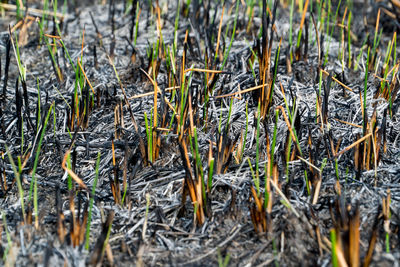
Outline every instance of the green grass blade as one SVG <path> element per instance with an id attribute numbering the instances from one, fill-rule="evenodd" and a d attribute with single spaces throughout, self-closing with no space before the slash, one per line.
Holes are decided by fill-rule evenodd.
<path id="1" fill-rule="evenodd" d="M 21 205 L 22 215 L 25 222 L 25 217 L 24 198 L 24 193 L 22 185 L 20 178 L 20 173 L 17 171 L 16 166 L 7 145 L 5 145 L 6 151 L 15 176 L 15 178 L 17 182 L 17 186 L 18 188 Z"/>
<path id="2" fill-rule="evenodd" d="M 95 192 L 99 175 L 99 169 L 101 154 L 102 153 L 98 152 L 97 157 L 95 171 L 95 177 L 92 188 L 91 196 L 89 204 L 88 220 L 86 228 L 86 236 L 85 249 L 88 250 L 89 250 L 90 237 L 90 229 L 92 217 L 92 212 L 94 200 Z"/>
<path id="3" fill-rule="evenodd" d="M 333 229 L 331 229 L 330 234 L 331 242 L 331 246 L 332 262 L 332 266 L 335 267 L 339 267 L 338 259 L 337 254 L 336 248 L 337 244 L 337 240 L 336 231 Z"/>
<path id="4" fill-rule="evenodd" d="M 29 201 L 31 200 L 32 190 L 32 186 L 33 184 L 34 192 L 33 198 L 34 210 L 36 216 L 35 219 L 35 225 L 37 229 L 38 227 L 38 214 L 39 216 L 38 209 L 38 198 L 37 177 L 35 176 L 40 154 L 41 148 L 42 143 L 47 126 L 50 115 L 54 104 L 53 103 L 50 107 L 46 117 L 40 137 L 37 148 L 32 173 L 32 178 L 30 186 L 29 195 Z"/>

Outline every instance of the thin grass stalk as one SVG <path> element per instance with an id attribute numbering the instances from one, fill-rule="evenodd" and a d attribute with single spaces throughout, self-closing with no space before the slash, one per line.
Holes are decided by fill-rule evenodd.
<path id="1" fill-rule="evenodd" d="M 281 38 L 275 55 L 274 70 L 272 82 L 270 86 L 271 86 L 269 98 L 268 103 L 268 108 L 271 104 L 273 99 L 274 88 L 277 74 L 278 66 L 280 51 L 282 40 L 282 38 Z"/>
<path id="2" fill-rule="evenodd" d="M 9 36 L 6 43 L 6 58 L 4 74 L 3 87 L 3 98 L 6 99 L 7 87 L 8 78 L 10 62 L 10 57 L 11 57 L 10 53 L 11 47 L 12 37 L 10 34 Z"/>
<path id="3" fill-rule="evenodd" d="M 228 58 L 233 42 L 235 36 L 237 24 L 237 22 L 239 11 L 239 5 L 240 1 L 238 0 L 236 0 L 235 18 L 234 21 L 232 33 L 231 39 L 227 50 L 225 52 L 224 57 L 220 70 L 223 70 L 224 67 Z"/>
<path id="4" fill-rule="evenodd" d="M 382 199 L 382 211 L 384 219 L 385 240 L 385 247 L 386 253 L 390 253 L 390 222 L 391 214 L 390 210 L 391 200 L 391 196 L 390 189 L 388 189 L 387 192 L 387 197 Z"/>
<path id="5" fill-rule="evenodd" d="M 154 94 L 153 111 L 152 130 L 152 134 L 153 148 L 152 152 L 154 160 L 156 159 L 158 152 L 157 145 L 156 143 L 158 138 L 157 137 L 157 133 L 156 129 L 158 125 L 158 111 L 157 107 L 158 95 L 158 86 L 157 83 L 155 87 L 154 85 Z M 154 82 L 156 79 L 155 74 L 154 75 Z M 152 70 L 155 72 L 155 68 Z M 160 31 L 161 33 L 161 28 Z"/>
<path id="6" fill-rule="evenodd" d="M 295 118 L 297 113 L 297 105 L 296 105 L 294 113 L 294 116 L 292 117 L 292 121 L 290 123 L 287 117 L 284 109 L 282 106 L 278 106 L 276 109 L 280 109 L 283 116 L 288 127 L 288 128 L 293 140 L 294 140 L 297 148 L 300 155 L 301 156 L 303 155 L 302 152 L 300 145 L 299 139 L 298 139 L 296 131 L 293 126 L 294 126 L 294 120 L 293 118 Z M 291 113 L 289 112 L 288 112 L 289 114 Z"/>
<path id="7" fill-rule="evenodd" d="M 20 199 L 22 216 L 25 224 L 26 224 L 26 220 L 24 202 L 24 192 L 21 181 L 20 177 L 20 173 L 17 171 L 16 166 L 7 145 L 5 145 L 6 151 L 11 165 L 14 173 L 17 184 Z"/>
<path id="8" fill-rule="evenodd" d="M 356 62 L 354 66 L 354 71 L 356 71 L 358 69 L 359 63 L 360 60 L 362 55 L 363 55 L 363 51 L 368 40 L 369 34 L 368 32 L 361 46 L 361 49 L 357 57 Z"/>
<path id="9" fill-rule="evenodd" d="M 289 164 L 291 152 L 292 138 L 295 135 L 290 134 L 289 137 L 287 148 L 286 159 L 286 180 L 288 183 L 289 179 Z M 289 120 L 291 123 L 292 121 L 292 115 L 290 111 L 286 97 L 284 91 L 282 84 L 280 83 L 281 90 L 282 92 L 285 105 L 286 109 L 288 110 Z M 284 112 L 284 111 L 282 108 L 282 112 Z"/>
<path id="10" fill-rule="evenodd" d="M 379 7 L 377 15 L 375 28 L 374 35 L 372 58 L 374 59 L 375 57 L 375 49 L 376 49 L 379 42 L 377 39 L 379 26 L 380 18 L 380 11 L 381 11 Z"/>
<path id="11" fill-rule="evenodd" d="M 188 98 L 189 92 L 193 74 L 193 72 L 190 72 L 190 75 L 188 80 L 186 86 L 184 86 L 185 84 L 183 81 L 182 85 L 181 94 L 180 113 L 180 123 L 179 127 L 181 131 L 180 135 L 181 134 L 183 134 L 184 118 L 186 117 L 185 110 L 186 105 Z"/>
<path id="12" fill-rule="evenodd" d="M 104 241 L 103 247 L 102 250 L 101 255 L 104 255 L 105 250 L 109 241 L 110 236 L 112 227 L 112 222 L 114 218 L 114 213 L 112 210 L 112 214 L 108 216 L 111 218 L 108 218 L 107 223 L 109 223 L 107 232 L 106 237 Z"/>
<path id="13" fill-rule="evenodd" d="M 21 0 L 17 0 L 16 3 L 16 13 L 17 21 L 21 20 L 22 18 L 23 20 L 22 10 L 20 9 L 24 9 L 24 8 L 23 4 Z"/>
<path id="14" fill-rule="evenodd" d="M 150 203 L 150 194 L 148 193 L 146 193 L 146 204 L 145 215 L 145 219 L 143 224 L 142 235 L 142 240 L 146 240 L 147 239 L 146 236 L 147 226 L 148 222 L 148 218 Z"/>
<path id="15" fill-rule="evenodd" d="M 358 206 L 357 208 L 354 215 L 350 217 L 349 226 L 349 265 L 352 266 L 360 266 L 360 218 Z"/>
<path id="16" fill-rule="evenodd" d="M 225 8 L 225 4 L 223 4 L 222 9 L 221 18 L 220 16 L 219 23 L 217 39 L 217 43 L 215 47 L 214 58 L 213 66 L 214 65 L 217 60 L 219 53 L 218 55 L 219 47 L 219 43 L 221 38 L 222 24 L 224 16 Z M 211 77 L 211 81 L 214 77 L 214 73 Z M 206 87 L 208 84 L 208 82 L 206 82 Z M 207 79 L 208 75 L 208 73 L 206 76 Z"/>
<path id="17" fill-rule="evenodd" d="M 291 52 L 292 43 L 293 27 L 293 21 L 294 7 L 295 1 L 293 0 L 291 0 L 290 11 L 289 28 L 289 48 Z"/>
<path id="18" fill-rule="evenodd" d="M 20 149 L 21 147 L 21 155 L 25 154 L 24 153 L 24 116 L 21 116 L 21 142 Z"/>
<path id="19" fill-rule="evenodd" d="M 335 229 L 331 229 L 330 233 L 331 245 L 332 262 L 332 266 L 335 267 L 339 267 L 339 265 L 337 253 L 337 240 L 336 231 Z"/>
<path id="20" fill-rule="evenodd" d="M 214 165 L 214 160 L 215 162 L 214 158 L 211 158 L 209 164 L 208 175 L 208 179 L 207 188 L 208 192 L 211 192 L 212 186 L 213 171 Z"/>
<path id="21" fill-rule="evenodd" d="M 181 129 L 184 120 L 183 116 L 183 112 L 185 107 L 185 81 L 185 70 L 186 58 L 187 44 L 188 34 L 188 30 L 187 30 L 185 35 L 184 46 L 182 57 L 181 70 L 180 76 L 181 88 L 181 97 L 179 105 L 180 105 L 180 114 L 179 119 L 180 117 L 179 125 L 177 131 L 178 131 L 177 134 L 179 134 L 179 132 L 182 136 L 183 133 L 181 133 L 180 133 Z"/>
<path id="22" fill-rule="evenodd" d="M 271 176 L 269 171 L 271 163 L 270 159 L 268 162 L 268 167 L 267 164 L 264 164 L 264 180 L 265 184 L 264 193 L 264 209 L 267 209 L 268 205 L 270 201 L 270 195 L 271 191 L 270 182 L 270 178 Z"/>
<path id="23" fill-rule="evenodd" d="M 185 139 L 184 139 L 182 135 L 179 140 L 179 146 L 186 174 L 184 182 L 184 186 L 188 189 L 190 197 L 192 201 L 195 210 L 194 215 L 200 225 L 203 224 L 204 220 L 204 213 L 202 208 L 198 208 L 201 202 L 201 194 L 199 195 L 198 187 L 199 183 L 196 183 L 193 179 L 193 173 L 191 170 L 191 166 L 189 158 L 189 156 Z M 189 141 L 190 139 L 190 134 L 189 136 Z"/>
<path id="24" fill-rule="evenodd" d="M 345 20 L 347 13 L 347 8 L 346 6 L 344 13 L 343 18 L 342 16 L 342 21 L 341 23 L 342 27 L 340 27 L 341 39 L 340 43 L 341 47 L 341 49 L 339 53 L 339 58 L 338 58 L 341 63 L 342 67 L 342 72 L 344 72 L 345 63 L 344 59 L 345 55 L 345 44 L 344 40 L 345 40 L 344 30 L 345 26 L 344 27 Z"/>
<path id="25" fill-rule="evenodd" d="M 347 28 L 348 44 L 348 67 L 350 70 L 351 66 L 352 59 L 351 50 L 351 25 L 352 13 L 351 10 L 348 17 Z"/>
<path id="26" fill-rule="evenodd" d="M 49 42 L 48 38 L 44 35 L 43 30 L 43 26 L 42 26 L 40 21 L 38 21 L 40 31 L 43 36 L 43 40 L 44 39 L 48 49 L 53 65 L 55 69 L 56 75 L 59 81 L 61 81 L 63 80 L 62 76 L 61 71 L 55 58 L 53 50 Z"/>
<path id="27" fill-rule="evenodd" d="M 302 12 L 302 16 L 300 24 L 300 27 L 297 40 L 297 48 L 299 48 L 301 39 L 302 31 L 303 26 L 305 21 L 305 16 L 307 12 L 309 1 L 310 0 L 306 0 L 304 7 L 304 10 L 301 4 L 299 2 L 299 7 L 303 10 L 299 11 Z"/>
<path id="28" fill-rule="evenodd" d="M 241 161 L 243 158 L 243 156 L 246 144 L 247 137 L 248 131 L 248 118 L 249 120 L 248 113 L 248 102 L 246 102 L 246 120 L 245 133 L 243 141 L 243 144 L 241 152 L 240 159 Z"/>
<path id="29" fill-rule="evenodd" d="M 222 258 L 222 256 L 220 252 L 220 249 L 216 250 L 218 251 L 218 267 L 228 267 L 228 266 L 230 259 L 230 255 L 228 252 L 224 258 Z"/>
<path id="30" fill-rule="evenodd" d="M 222 121 L 223 109 L 222 109 L 223 107 L 223 103 L 221 101 L 220 116 L 219 114 L 218 129 L 218 133 L 221 133 L 222 131 Z"/>
<path id="31" fill-rule="evenodd" d="M 37 78 L 37 87 L 38 97 L 37 108 L 36 125 L 36 132 L 40 131 L 39 130 L 41 119 L 41 96 L 39 82 L 39 78 Z"/>
<path id="32" fill-rule="evenodd" d="M 329 34 L 330 25 L 331 17 L 331 0 L 328 0 L 327 11 L 324 12 L 327 13 L 326 18 L 326 22 L 325 31 L 328 36 Z"/>
<path id="33" fill-rule="evenodd" d="M 395 32 L 391 41 L 390 40 L 388 45 L 387 52 L 387 53 L 385 61 L 385 68 L 383 80 L 381 82 L 381 91 L 382 93 L 384 89 L 387 85 L 387 83 L 386 81 L 389 69 L 389 63 L 391 58 L 392 50 L 394 43 L 395 38 L 396 40 L 396 32 Z M 395 61 L 392 62 L 396 63 Z M 396 54 L 396 52 L 393 53 Z"/>
<path id="34" fill-rule="evenodd" d="M 303 5 L 303 0 L 299 0 L 295 2 L 298 2 L 298 6 L 299 10 L 298 11 L 299 13 L 303 13 L 304 12 Z"/>
<path id="35" fill-rule="evenodd" d="M 204 177 L 203 168 L 199 151 L 198 141 L 197 132 L 197 128 L 193 126 L 194 144 L 195 156 L 197 168 L 197 173 L 200 172 L 200 182 L 202 186 L 202 194 L 204 202 L 206 200 L 206 196 L 205 192 L 206 192 L 205 188 Z"/>
<path id="36" fill-rule="evenodd" d="M 370 49 L 368 46 L 368 51 L 366 64 L 365 73 L 364 85 L 363 100 L 363 134 L 365 137 L 366 133 L 367 121 L 366 100 L 367 96 L 368 78 L 368 74 L 370 53 Z"/>
<path id="37" fill-rule="evenodd" d="M 261 118 L 260 109 L 260 102 L 259 102 L 257 110 L 257 116 L 256 135 L 256 152 L 255 173 L 257 180 L 259 180 L 259 166 L 260 150 L 259 145 L 260 147 L 260 142 L 259 138 L 260 132 L 260 122 Z M 257 195 L 261 194 L 260 193 L 260 190 L 258 185 L 257 190 Z"/>
<path id="38" fill-rule="evenodd" d="M 178 36 L 177 37 L 178 31 L 177 33 L 178 29 L 180 16 L 180 9 L 179 0 L 178 3 L 175 18 L 174 27 L 174 31 L 173 48 L 173 55 L 175 56 L 177 52 L 177 48 Z"/>
<path id="39" fill-rule="evenodd" d="M 319 1 L 318 10 L 318 14 L 317 21 L 319 24 L 320 31 L 323 31 L 324 23 L 323 9 L 322 8 L 324 2 L 327 2 L 325 1 Z"/>
<path id="40" fill-rule="evenodd" d="M 259 186 L 260 188 L 260 183 L 258 178 L 257 177 L 254 172 L 250 158 L 247 158 L 250 170 L 252 176 L 253 182 L 256 188 L 257 192 L 259 192 L 260 191 Z M 256 194 L 259 195 L 259 193 Z"/>
<path id="41" fill-rule="evenodd" d="M 17 35 L 15 35 L 16 42 L 15 40 L 15 47 L 14 44 L 13 40 L 10 33 L 10 37 L 12 42 L 15 55 L 16 55 L 17 63 L 18 68 L 20 77 L 23 82 L 25 82 L 26 76 L 25 68 L 22 64 L 21 58 L 20 55 L 18 39 Z"/>
<path id="42" fill-rule="evenodd" d="M 66 47 L 62 39 L 61 38 L 57 41 L 59 41 L 66 55 L 68 60 L 74 70 L 76 67 L 76 66 L 73 61 L 72 58 L 71 58 L 67 48 Z M 58 33 L 61 37 L 61 32 L 59 32 Z"/>
<path id="43" fill-rule="evenodd" d="M 396 64 L 394 74 L 392 80 L 391 87 L 390 85 L 388 90 L 389 97 L 388 102 L 389 100 L 389 114 L 391 118 L 393 114 L 392 110 L 393 100 L 393 94 L 392 85 L 395 85 L 396 81 L 396 76 L 398 75 L 395 75 L 398 71 L 400 65 L 398 64 Z M 394 58 L 396 54 L 397 53 L 394 53 Z M 397 92 L 395 92 L 395 96 L 394 97 L 396 96 Z M 397 49 L 393 50 L 396 51 L 396 50 Z"/>
<path id="44" fill-rule="evenodd" d="M 68 174 L 67 177 L 67 185 L 68 191 L 71 191 L 73 188 L 72 178 L 71 175 Z M 70 154 L 68 154 L 67 157 L 66 161 L 67 167 L 68 169 L 72 169 L 72 166 Z"/>
<path id="45" fill-rule="evenodd" d="M 274 158 L 275 150 L 277 135 L 277 129 L 279 114 L 279 110 L 275 110 L 275 121 L 273 135 L 273 139 L 271 149 L 271 165 L 269 170 L 271 175 L 272 175 L 273 169 Z"/>
<path id="46" fill-rule="evenodd" d="M 53 10 L 54 20 L 56 24 L 57 14 L 58 2 L 57 0 L 53 0 Z"/>
<path id="47" fill-rule="evenodd" d="M 328 61 L 328 60 L 330 45 L 332 38 L 333 32 L 335 28 L 336 24 L 336 20 L 338 15 L 341 4 L 341 0 L 339 0 L 338 5 L 336 10 L 335 15 L 333 19 L 333 25 L 329 33 L 328 26 L 327 28 L 327 32 L 329 35 L 327 50 L 325 54 L 325 58 L 324 65 L 325 67 Z M 330 11 L 330 0 L 329 1 L 329 13 Z M 327 22 L 329 26 L 329 18 L 328 20 Z M 329 15 L 327 16 L 329 17 Z"/>
<path id="48" fill-rule="evenodd" d="M 35 157 L 34 164 L 32 172 L 32 178 L 29 193 L 29 202 L 31 199 L 32 189 L 32 185 L 34 189 L 33 201 L 35 214 L 36 214 L 35 219 L 35 228 L 38 229 L 39 227 L 39 223 L 38 219 L 39 215 L 38 210 L 38 198 L 37 193 L 38 195 L 37 189 L 38 191 L 37 184 L 37 179 L 35 176 L 40 154 L 42 142 L 44 137 L 47 126 L 51 112 L 52 112 L 53 107 L 54 103 L 50 107 L 45 120 L 43 126 L 40 138 L 38 144 Z"/>
<path id="49" fill-rule="evenodd" d="M 94 201 L 95 193 L 96 188 L 99 175 L 99 169 L 101 154 L 100 150 L 97 155 L 96 165 L 95 170 L 95 176 L 92 188 L 90 200 L 89 204 L 89 208 L 88 219 L 86 229 L 86 236 L 85 249 L 88 250 L 89 250 L 90 237 L 90 229 L 92 217 L 92 210 Z"/>
<path id="50" fill-rule="evenodd" d="M 126 198 L 126 194 L 128 190 L 128 185 L 127 181 L 128 177 L 128 160 L 131 154 L 129 153 L 129 149 L 126 145 L 125 149 L 124 156 L 123 177 L 123 193 L 121 201 L 121 206 L 123 207 Z M 125 140 L 125 143 L 127 143 L 127 140 Z"/>
<path id="51" fill-rule="evenodd" d="M 113 195 L 115 204 L 121 204 L 120 188 L 119 184 L 118 173 L 118 165 L 116 159 L 115 146 L 114 142 L 114 138 L 113 136 L 112 143 L 112 162 L 113 168 L 112 168 L 114 176 L 114 180 L 110 179 L 111 190 L 112 190 Z"/>
<path id="52" fill-rule="evenodd" d="M 395 64 L 397 61 L 397 53 L 395 52 L 393 54 L 393 63 Z M 393 41 L 394 45 L 394 51 L 398 51 L 397 50 L 397 38 L 394 38 L 394 43 Z"/>
<path id="53" fill-rule="evenodd" d="M 225 126 L 225 132 L 227 132 L 229 127 L 230 120 L 232 112 L 233 99 L 235 98 L 231 97 L 231 99 L 228 112 L 227 122 Z"/>
<path id="54" fill-rule="evenodd" d="M 321 69 L 320 71 L 318 87 L 318 95 L 316 97 L 316 111 L 315 118 L 316 116 L 315 122 L 318 123 L 318 118 L 322 119 L 321 120 L 321 125 L 322 127 L 323 123 L 321 112 L 321 99 L 322 85 L 322 81 L 323 73 Z"/>

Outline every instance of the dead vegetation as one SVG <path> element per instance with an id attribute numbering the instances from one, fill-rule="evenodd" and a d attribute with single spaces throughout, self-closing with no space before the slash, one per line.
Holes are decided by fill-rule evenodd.
<path id="1" fill-rule="evenodd" d="M 0 70 L 2 84 L 0 114 L 0 158 L 1 265 L 132 265 L 234 265 L 371 266 L 397 265 L 400 261 L 399 172 L 398 162 L 399 156 L 398 90 L 400 85 L 397 40 L 400 5 L 397 1 L 333 1 L 327 0 L 223 1 L 199 0 L 161 1 L 63 1 L 18 1 L 1 3 Z"/>

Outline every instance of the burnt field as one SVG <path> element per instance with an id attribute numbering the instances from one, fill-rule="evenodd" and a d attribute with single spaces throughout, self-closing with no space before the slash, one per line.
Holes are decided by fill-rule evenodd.
<path id="1" fill-rule="evenodd" d="M 400 259 L 400 181 L 399 66 L 396 31 L 400 28 L 400 1 L 320 0 L 257 0 L 215 1 L 208 0 L 144 1 L 27 1 L 19 0 L 0 3 L 0 231 L 1 235 L 0 264 L 6 266 L 83 266 L 87 265 L 128 266 L 398 266 Z"/>

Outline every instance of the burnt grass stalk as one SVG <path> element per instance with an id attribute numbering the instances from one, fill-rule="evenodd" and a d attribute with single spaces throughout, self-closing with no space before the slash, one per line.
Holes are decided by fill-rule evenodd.
<path id="1" fill-rule="evenodd" d="M 397 1 L 265 0 L 202 1 L 198 0 L 44 1 L 5 1 L 1 2 L 0 74 L 3 86 L 0 97 L 0 235 L 0 265 L 147 265 L 191 266 L 196 265 L 305 265 L 359 266 L 396 265 L 400 260 L 399 172 L 398 159 L 400 154 L 398 114 L 399 66 L 397 51 L 400 5 Z"/>

